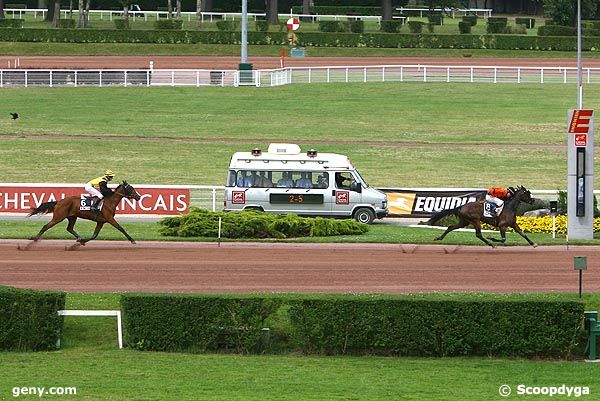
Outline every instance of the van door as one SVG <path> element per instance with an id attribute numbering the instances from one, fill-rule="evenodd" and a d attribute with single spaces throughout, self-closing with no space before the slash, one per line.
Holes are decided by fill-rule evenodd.
<path id="1" fill-rule="evenodd" d="M 328 179 L 329 173 L 304 171 L 304 172 L 292 171 L 286 172 L 273 172 L 273 176 L 278 179 L 273 181 L 274 187 L 268 188 L 266 194 L 268 205 L 265 205 L 265 210 L 277 213 L 291 213 L 309 215 L 329 215 L 331 211 L 330 193 Z"/>
<path id="2" fill-rule="evenodd" d="M 334 178 L 330 192 L 332 199 L 332 215 L 352 217 L 352 211 L 355 205 L 362 203 L 362 187 L 359 180 L 357 178 L 351 171 L 330 172 L 330 174 L 335 176 Z"/>

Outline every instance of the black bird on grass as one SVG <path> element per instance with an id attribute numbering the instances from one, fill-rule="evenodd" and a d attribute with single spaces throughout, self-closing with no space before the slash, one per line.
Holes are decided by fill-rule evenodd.
<path id="1" fill-rule="evenodd" d="M 10 113 L 10 116 L 11 114 L 13 120 L 15 120 L 19 118 L 19 117 L 18 113 Z"/>

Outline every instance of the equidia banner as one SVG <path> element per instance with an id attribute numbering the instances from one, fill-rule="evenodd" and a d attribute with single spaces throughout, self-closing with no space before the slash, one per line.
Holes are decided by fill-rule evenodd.
<path id="1" fill-rule="evenodd" d="M 407 189 L 382 188 L 384 189 L 378 189 L 387 194 L 389 213 L 389 217 L 429 217 L 442 210 L 455 208 L 474 201 L 484 199 L 486 191 L 477 189 L 471 190 L 434 190 L 428 191 L 426 190 L 418 191 Z"/>
<path id="2" fill-rule="evenodd" d="M 85 192 L 81 186 L 42 186 L 31 184 L 0 184 L 0 213 L 26 213 L 43 203 L 56 201 L 69 196 L 78 196 Z M 142 198 L 138 201 L 131 199 L 122 199 L 117 209 L 117 214 L 129 214 L 176 215 L 188 212 L 190 201 L 190 189 L 172 188 L 135 187 Z"/>

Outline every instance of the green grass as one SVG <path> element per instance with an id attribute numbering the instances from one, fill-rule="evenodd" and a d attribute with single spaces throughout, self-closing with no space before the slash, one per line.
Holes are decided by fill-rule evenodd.
<path id="1" fill-rule="evenodd" d="M 288 239 L 287 241 L 296 242 L 321 243 L 338 242 L 412 244 L 470 245 L 485 246 L 472 232 L 454 232 L 450 234 L 441 242 L 432 240 L 441 234 L 442 230 L 425 228 L 414 228 L 377 222 L 371 226 L 369 232 L 363 235 L 336 236 L 330 237 L 305 237 Z M 151 222 L 127 222 L 119 222 L 133 238 L 139 241 L 216 241 L 216 238 L 196 238 L 166 237 L 159 234 L 160 224 Z M 36 234 L 47 221 L 35 219 L 38 221 L 6 221 L 0 220 L 0 239 L 21 239 L 28 238 Z M 530 239 L 540 245 L 563 245 L 567 243 L 564 235 L 557 235 L 556 239 L 552 238 L 551 234 L 532 234 L 527 234 Z M 66 230 L 66 221 L 54 227 L 43 235 L 45 239 L 74 239 Z M 100 233 L 98 240 L 125 240 L 124 236 L 111 226 L 107 224 Z M 93 232 L 95 223 L 79 219 L 75 229 L 82 237 L 89 237 Z M 511 232 L 507 234 L 507 242 L 505 246 L 528 246 L 526 241 L 517 234 Z M 568 241 L 570 245 L 582 244 L 591 245 L 600 245 L 600 233 L 595 233 L 595 240 L 585 241 Z M 273 240 L 261 240 L 265 243 Z M 500 238 L 497 232 L 494 237 Z"/>
<path id="2" fill-rule="evenodd" d="M 66 317 L 62 350 L 54 352 L 22 353 L 0 353 L 0 399 L 12 399 L 12 388 L 27 386 L 65 386 L 77 388 L 77 396 L 71 399 L 129 401 L 214 400 L 392 400 L 419 400 L 475 401 L 500 399 L 497 387 L 506 383 L 515 389 L 518 384 L 533 386 L 589 386 L 593 395 L 600 385 L 600 380 L 593 365 L 578 361 L 472 358 L 330 357 L 287 355 L 273 355 L 251 356 L 207 354 L 196 355 L 143 352 L 116 349 L 115 318 Z M 118 309 L 118 294 L 75 294 L 67 294 L 67 309 Z M 584 297 L 587 310 L 600 304 L 600 295 L 589 294 Z M 39 398 L 23 396 L 18 399 L 32 400 Z M 558 396 L 551 399 L 564 400 L 568 398 Z M 564 294 L 567 299 L 575 294 Z"/>
<path id="3" fill-rule="evenodd" d="M 1 154 L 4 182 L 85 182 L 100 169 L 109 167 L 118 172 L 118 179 L 126 179 L 133 183 L 223 185 L 232 152 L 258 147 L 266 148 L 269 142 L 298 142 L 305 148 L 347 154 L 371 185 L 403 187 L 475 187 L 498 183 L 542 189 L 565 188 L 566 152 L 564 148 L 567 109 L 574 106 L 575 97 L 565 95 L 571 86 L 554 84 L 503 85 L 481 84 L 370 83 L 297 85 L 275 88 L 40 88 L 4 89 L 0 114 L 18 111 L 22 117 L 16 121 L 0 119 Z M 584 105 L 594 110 L 600 105 L 600 91 L 584 90 Z"/>

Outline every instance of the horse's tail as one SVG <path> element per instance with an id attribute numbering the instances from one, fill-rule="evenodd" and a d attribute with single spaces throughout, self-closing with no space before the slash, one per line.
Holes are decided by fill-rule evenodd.
<path id="1" fill-rule="evenodd" d="M 433 224 L 442 218 L 451 215 L 458 215 L 459 211 L 462 206 L 461 206 L 451 209 L 445 209 L 435 214 L 427 221 L 427 225 L 431 225 Z"/>
<path id="2" fill-rule="evenodd" d="M 28 217 L 35 215 L 41 214 L 45 214 L 53 211 L 57 203 L 56 201 L 54 202 L 49 202 L 43 203 L 38 207 L 36 208 L 32 208 L 30 213 L 29 213 Z"/>

